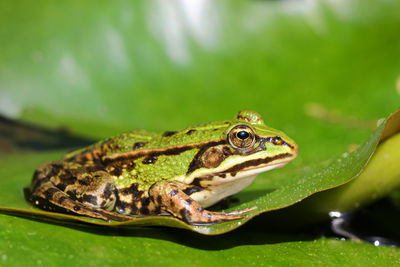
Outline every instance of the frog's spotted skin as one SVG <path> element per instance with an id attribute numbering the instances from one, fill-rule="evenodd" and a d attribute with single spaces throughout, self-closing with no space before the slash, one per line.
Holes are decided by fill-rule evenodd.
<path id="1" fill-rule="evenodd" d="M 298 152 L 296 143 L 282 132 L 268 127 L 264 123 L 260 115 L 250 110 L 243 110 L 231 121 L 213 122 L 176 131 L 168 131 L 161 134 L 156 134 L 139 131 L 129 132 L 66 155 L 63 160 L 47 163 L 39 167 L 34 174 L 31 189 L 33 203 L 42 208 L 52 210 L 61 210 L 105 220 L 125 220 L 134 219 L 136 215 L 152 215 L 168 213 L 191 224 L 215 223 L 240 218 L 252 208 L 228 213 L 211 212 L 204 209 L 224 198 L 238 192 L 250 184 L 258 173 L 280 167 L 296 157 Z"/>

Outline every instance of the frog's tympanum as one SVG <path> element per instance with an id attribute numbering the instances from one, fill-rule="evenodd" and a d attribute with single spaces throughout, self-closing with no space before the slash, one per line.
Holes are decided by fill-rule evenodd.
<path id="1" fill-rule="evenodd" d="M 46 163 L 39 167 L 34 174 L 31 189 L 31 201 L 38 207 L 49 210 L 64 211 L 105 220 L 116 220 L 121 221 L 134 219 L 138 216 L 168 214 L 192 224 L 210 224 L 242 218 L 244 214 L 256 207 L 224 213 L 220 212 L 212 212 L 205 209 L 223 199 L 242 190 L 252 182 L 257 174 L 283 166 L 297 156 L 298 150 L 296 143 L 281 131 L 266 126 L 259 114 L 250 110 L 241 110 L 232 121 L 214 122 L 186 128 L 178 131 L 168 131 L 161 134 L 156 134 L 140 131 L 128 132 L 66 155 L 63 160 Z"/>

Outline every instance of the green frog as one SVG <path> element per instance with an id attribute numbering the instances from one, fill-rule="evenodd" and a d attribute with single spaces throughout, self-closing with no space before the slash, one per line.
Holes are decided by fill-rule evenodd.
<path id="1" fill-rule="evenodd" d="M 40 208 L 53 211 L 59 211 L 97 218 L 108 221 L 113 220 L 122 221 L 135 219 L 139 216 L 169 214 L 190 224 L 210 224 L 239 219 L 255 207 L 229 212 L 214 212 L 204 209 L 240 191 L 251 184 L 257 174 L 283 166 L 298 155 L 298 147 L 294 141 L 281 131 L 266 126 L 259 114 L 251 110 L 241 110 L 233 120 L 209 123 L 186 128 L 178 131 L 167 131 L 161 134 L 150 133 L 143 131 L 132 131 L 97 143 L 86 148 L 69 153 L 62 160 L 46 163 L 37 168 L 34 174 L 31 186 L 31 202 Z"/>

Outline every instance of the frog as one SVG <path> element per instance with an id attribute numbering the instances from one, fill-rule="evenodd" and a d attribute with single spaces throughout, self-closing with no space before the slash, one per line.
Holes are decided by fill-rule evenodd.
<path id="1" fill-rule="evenodd" d="M 133 131 L 100 141 L 88 147 L 76 150 L 66 154 L 63 159 L 41 164 L 34 173 L 30 188 L 30 200 L 34 206 L 49 211 L 66 213 L 100 219 L 108 222 L 117 221 L 127 221 L 146 216 L 169 215 L 191 225 L 213 224 L 242 219 L 257 206 L 228 212 L 211 211 L 207 209 L 222 200 L 237 193 L 250 185 L 258 174 L 281 167 L 296 158 L 298 151 L 298 145 L 283 132 L 267 126 L 258 112 L 248 109 L 243 109 L 231 120 L 212 122 L 189 127 L 176 131 L 166 131 L 160 134 L 143 131 Z"/>

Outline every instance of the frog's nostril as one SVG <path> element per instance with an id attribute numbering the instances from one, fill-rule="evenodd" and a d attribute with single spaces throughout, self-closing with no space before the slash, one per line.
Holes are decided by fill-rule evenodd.
<path id="1" fill-rule="evenodd" d="M 294 150 L 295 154 L 298 154 L 299 150 L 298 145 L 296 144 L 294 144 L 292 149 Z"/>

